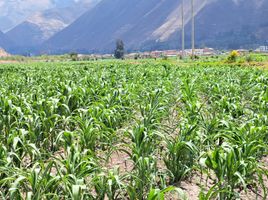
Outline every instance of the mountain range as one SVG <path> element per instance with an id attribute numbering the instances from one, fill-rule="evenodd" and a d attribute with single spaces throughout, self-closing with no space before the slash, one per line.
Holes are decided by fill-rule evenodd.
<path id="1" fill-rule="evenodd" d="M 21 23 L 26 19 L 30 17 L 36 13 L 45 11 L 51 9 L 58 9 L 62 8 L 69 7 L 76 3 L 80 3 L 84 4 L 85 2 L 89 2 L 93 0 L 1 0 L 0 3 L 0 28 L 3 32 L 7 32 L 13 28 L 17 25 Z"/>
<path id="2" fill-rule="evenodd" d="M 40 44 L 52 36 L 59 31 L 65 28 L 86 11 L 93 7 L 99 1 L 95 0 L 90 0 L 86 1 L 77 3 L 75 2 L 65 7 L 60 7 L 54 8 L 40 12 L 38 12 L 28 18 L 23 22 L 12 29 L 6 33 L 8 37 L 13 38 L 14 42 L 19 45 L 23 46 L 27 44 L 33 45 Z"/>
<path id="3" fill-rule="evenodd" d="M 15 45 L 12 48 L 14 53 L 17 49 L 19 53 L 21 51 L 29 52 L 38 49 L 41 44 L 55 34 L 69 25 L 82 14 L 86 11 L 88 11 L 96 5 L 100 0 L 82 0 L 78 1 L 65 1 L 65 5 L 60 5 L 50 9 L 42 11 L 36 12 L 21 23 L 16 26 L 5 34 L 12 40 Z M 55 3 L 57 6 L 57 0 Z"/>
<path id="4" fill-rule="evenodd" d="M 0 29 L 4 32 L 6 32 L 11 29 L 15 26 L 22 22 L 28 17 L 33 14 L 33 13 L 42 11 L 53 8 L 58 6 L 54 0 L 37 0 L 39 1 L 33 0 L 1 0 L 0 3 Z M 64 1 L 66 0 L 62 0 L 62 4 Z"/>
<path id="5" fill-rule="evenodd" d="M 131 51 L 140 50 L 169 49 L 181 48 L 181 0 L 91 0 L 87 0 L 87 3 L 75 2 L 69 2 L 69 4 L 58 8 L 51 8 L 41 12 L 36 13 L 5 34 L 7 37 L 13 40 L 16 45 L 16 50 L 29 46 L 33 47 L 33 51 L 37 52 L 56 53 L 63 53 L 73 51 L 89 53 L 90 52 L 113 52 L 116 39 L 122 39 L 126 45 L 126 49 Z M 268 43 L 268 0 L 195 0 L 194 8 L 195 12 L 196 43 L 197 47 L 207 46 L 222 49 L 247 48 L 251 48 Z M 191 10 L 190 1 L 185 1 L 185 19 L 186 47 L 190 47 L 191 29 Z"/>

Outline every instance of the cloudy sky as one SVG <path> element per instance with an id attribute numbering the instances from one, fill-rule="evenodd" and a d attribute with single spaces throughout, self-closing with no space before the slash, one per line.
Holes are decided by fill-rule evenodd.
<path id="1" fill-rule="evenodd" d="M 4 32 L 12 28 L 16 25 L 23 21 L 30 16 L 36 12 L 39 12 L 48 9 L 58 7 L 62 7 L 67 6 L 75 2 L 86 1 L 91 1 L 89 0 L 0 0 L 0 30 L 4 31 Z"/>

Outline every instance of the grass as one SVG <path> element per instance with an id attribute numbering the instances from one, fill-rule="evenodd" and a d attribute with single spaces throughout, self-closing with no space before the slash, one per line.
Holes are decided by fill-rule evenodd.
<path id="1" fill-rule="evenodd" d="M 97 199 L 163 199 L 171 195 L 173 199 L 187 199 L 186 195 L 180 187 L 180 183 L 198 173 L 207 175 L 213 181 L 212 186 L 201 182 L 199 199 L 235 199 L 240 198 L 241 191 L 248 192 L 256 191 L 258 199 L 267 199 L 267 187 L 265 180 L 268 174 L 267 164 L 261 162 L 263 157 L 267 156 L 268 132 L 267 107 L 268 109 L 268 75 L 267 71 L 245 65 L 240 65 L 239 61 L 230 64 L 223 61 L 202 59 L 195 61 L 157 60 L 80 62 L 30 63 L 7 64 L 0 66 L 0 193 L 1 199 Z M 114 152 L 121 152 L 127 155 L 127 160 L 117 157 L 120 162 L 131 163 L 131 169 L 110 165 Z"/>

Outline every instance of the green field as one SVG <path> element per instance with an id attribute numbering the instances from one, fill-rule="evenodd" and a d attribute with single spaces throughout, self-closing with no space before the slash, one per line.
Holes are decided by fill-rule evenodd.
<path id="1" fill-rule="evenodd" d="M 0 65 L 0 199 L 25 199 L 29 200 L 50 199 L 72 199 L 76 200 L 87 199 L 97 200 L 108 199 L 152 200 L 173 199 L 198 199 L 202 200 L 215 199 L 225 200 L 240 199 L 267 199 L 268 173 L 267 147 L 268 143 L 268 71 L 236 63 L 230 64 L 205 60 L 194 62 L 188 61 L 184 63 L 173 60 L 111 61 L 82 62 L 26 63 Z M 195 191 L 190 191 L 194 184 Z"/>

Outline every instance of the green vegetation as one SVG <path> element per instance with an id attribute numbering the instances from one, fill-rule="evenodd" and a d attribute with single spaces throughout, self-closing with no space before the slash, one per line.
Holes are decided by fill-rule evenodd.
<path id="1" fill-rule="evenodd" d="M 268 152 L 268 72 L 260 69 L 204 59 L 185 63 L 173 60 L 149 60 L 48 63 L 8 64 L 0 66 L 0 193 L 1 199 L 25 199 L 29 200 L 48 199 L 93 199 L 97 200 L 108 199 L 146 199 L 150 200 L 175 199 L 186 199 L 186 193 L 181 186 L 181 183 L 198 176 L 200 190 L 199 199 L 204 200 L 213 199 L 228 200 L 237 199 L 243 194 L 254 194 L 256 199 L 267 199 L 267 164 L 264 160 Z"/>
<path id="2" fill-rule="evenodd" d="M 120 39 L 119 38 L 116 42 L 116 48 L 114 53 L 114 57 L 117 59 L 123 59 L 124 57 L 125 51 L 124 46 L 124 42 Z"/>
<path id="3" fill-rule="evenodd" d="M 234 50 L 231 52 L 230 52 L 229 56 L 227 58 L 228 61 L 231 62 L 235 62 L 239 56 L 239 55 L 238 51 Z"/>

